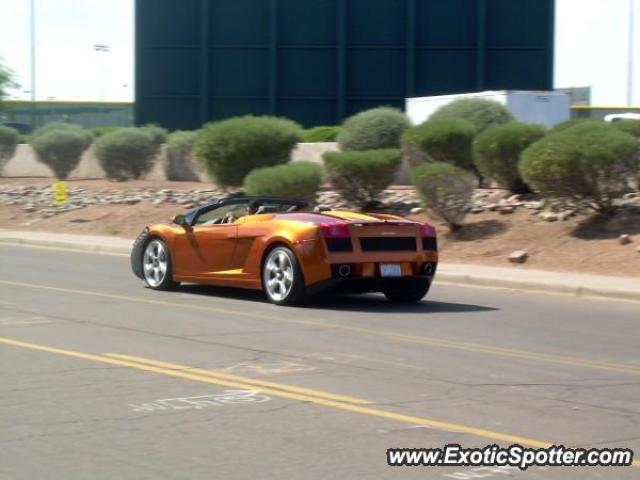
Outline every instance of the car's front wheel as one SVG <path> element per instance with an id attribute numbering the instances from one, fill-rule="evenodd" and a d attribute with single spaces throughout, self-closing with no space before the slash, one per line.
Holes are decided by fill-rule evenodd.
<path id="1" fill-rule="evenodd" d="M 384 289 L 383 292 L 389 301 L 396 303 L 414 303 L 419 301 L 429 292 L 431 281 L 426 278 L 413 279 L 412 283 L 399 285 L 392 285 Z"/>
<path id="2" fill-rule="evenodd" d="M 178 283 L 173 280 L 171 256 L 167 245 L 161 240 L 156 238 L 150 241 L 145 248 L 142 260 L 142 268 L 145 282 L 150 288 L 158 290 L 170 290 L 177 287 Z"/>
<path id="3" fill-rule="evenodd" d="M 305 296 L 305 287 L 303 277 L 297 260 L 294 254 L 289 248 L 283 247 L 277 247 L 270 251 L 265 259 L 262 270 L 262 282 L 264 291 L 271 302 L 278 305 L 292 305 L 301 302 Z"/>

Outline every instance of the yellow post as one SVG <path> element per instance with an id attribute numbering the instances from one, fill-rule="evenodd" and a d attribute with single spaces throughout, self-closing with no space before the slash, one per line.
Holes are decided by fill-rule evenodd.
<path id="1" fill-rule="evenodd" d="M 54 183 L 53 187 L 55 204 L 62 205 L 66 204 L 68 197 L 67 187 L 65 181 L 59 181 Z"/>

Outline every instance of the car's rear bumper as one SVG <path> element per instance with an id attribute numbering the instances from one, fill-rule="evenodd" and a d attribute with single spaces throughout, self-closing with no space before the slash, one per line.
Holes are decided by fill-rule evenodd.
<path id="1" fill-rule="evenodd" d="M 417 285 L 426 282 L 432 283 L 434 277 L 437 264 L 433 264 L 432 274 L 428 275 L 417 275 L 397 277 L 383 277 L 379 276 L 363 277 L 350 277 L 342 278 L 334 275 L 332 278 L 315 283 L 307 286 L 307 293 L 312 296 L 323 293 L 332 292 L 336 292 L 348 294 L 353 294 L 369 292 L 380 292 L 390 288 L 399 289 L 411 289 Z"/>

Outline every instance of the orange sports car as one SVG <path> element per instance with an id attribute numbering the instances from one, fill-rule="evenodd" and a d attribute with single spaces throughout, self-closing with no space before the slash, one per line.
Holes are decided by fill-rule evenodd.
<path id="1" fill-rule="evenodd" d="M 259 197 L 230 197 L 203 205 L 176 216 L 171 224 L 159 224 L 147 226 L 135 241 L 131 255 L 132 270 L 152 289 L 163 290 L 173 289 L 181 282 L 196 283 L 263 290 L 271 302 L 281 305 L 297 304 L 308 296 L 332 289 L 344 293 L 383 292 L 389 300 L 396 302 L 415 302 L 423 298 L 429 290 L 436 270 L 438 257 L 435 228 L 429 224 L 417 222 L 393 215 L 322 209 L 309 210 L 305 202 L 287 199 Z"/>

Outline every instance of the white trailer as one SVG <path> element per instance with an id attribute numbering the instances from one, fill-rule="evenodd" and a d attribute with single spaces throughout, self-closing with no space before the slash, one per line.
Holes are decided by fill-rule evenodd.
<path id="1" fill-rule="evenodd" d="M 569 95 L 563 92 L 547 91 L 484 91 L 486 92 L 438 96 L 410 98 L 406 99 L 406 112 L 413 124 L 417 125 L 425 121 L 439 108 L 453 101 L 461 98 L 478 97 L 493 100 L 507 107 L 518 121 L 529 123 L 540 124 L 549 128 L 557 124 L 570 119 L 571 115 L 571 101 Z"/>

